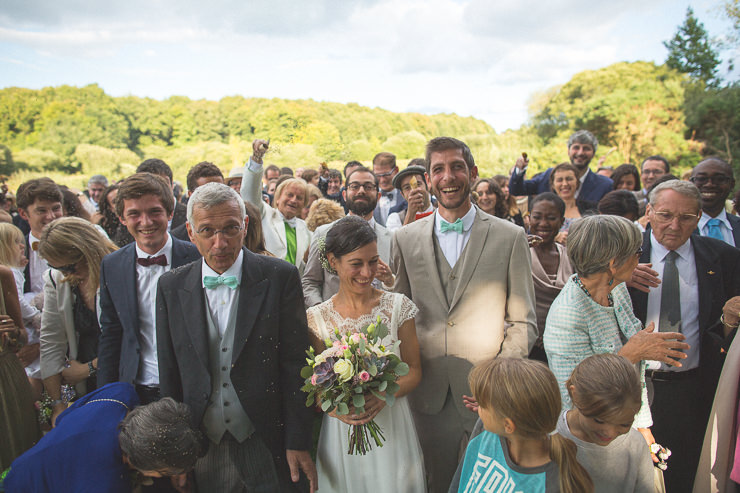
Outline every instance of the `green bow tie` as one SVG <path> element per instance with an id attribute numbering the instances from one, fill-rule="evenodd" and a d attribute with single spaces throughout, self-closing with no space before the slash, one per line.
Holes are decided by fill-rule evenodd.
<path id="1" fill-rule="evenodd" d="M 450 231 L 457 232 L 455 233 L 462 234 L 463 232 L 463 223 L 460 217 L 455 222 L 451 223 L 441 219 L 440 228 L 441 232 L 444 233 Z"/>
<path id="2" fill-rule="evenodd" d="M 212 276 L 204 276 L 203 281 L 204 286 L 209 289 L 212 289 L 216 288 L 220 285 L 224 285 L 232 289 L 236 289 L 239 285 L 239 281 L 237 280 L 236 276 L 220 276 L 216 277 Z"/>

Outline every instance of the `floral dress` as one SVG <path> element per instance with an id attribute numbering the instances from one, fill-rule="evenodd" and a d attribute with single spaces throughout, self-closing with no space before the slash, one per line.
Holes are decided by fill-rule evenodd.
<path id="1" fill-rule="evenodd" d="M 375 422 L 380 426 L 386 439 L 382 447 L 374 447 L 365 455 L 347 455 L 349 425 L 328 415 L 324 415 L 317 453 L 317 466 L 319 478 L 319 493 L 334 492 L 360 493 L 371 492 L 404 492 L 413 493 L 426 491 L 423 458 L 407 398 L 405 396 L 397 399 L 393 405 L 384 407 L 375 418 Z M 379 304 L 371 312 L 356 319 L 344 318 L 334 309 L 333 298 L 308 309 L 308 321 L 311 332 L 321 340 L 336 339 L 333 329 L 338 328 L 341 333 L 353 333 L 375 321 L 379 315 L 389 330 L 388 339 L 398 340 L 398 328 L 406 321 L 414 318 L 418 310 L 411 300 L 401 294 L 382 292 Z"/>

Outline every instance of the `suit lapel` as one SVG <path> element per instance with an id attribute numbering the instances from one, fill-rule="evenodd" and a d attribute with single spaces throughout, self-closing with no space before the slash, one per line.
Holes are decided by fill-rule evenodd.
<path id="1" fill-rule="evenodd" d="M 734 239 L 735 247 L 740 247 L 740 217 L 727 213 L 727 217 L 732 227 L 732 234 Z"/>
<path id="2" fill-rule="evenodd" d="M 172 260 L 172 269 L 176 268 L 189 263 L 197 259 L 197 256 L 193 255 L 190 255 L 189 250 L 185 248 L 186 243 L 183 242 L 173 237 Z"/>
<path id="3" fill-rule="evenodd" d="M 138 333 L 138 304 L 137 287 L 136 264 L 136 252 L 135 243 L 131 243 L 130 251 L 123 257 L 123 264 L 121 269 L 122 281 L 120 285 L 123 291 L 122 295 L 125 301 L 124 304 L 126 308 L 124 317 L 128 317 L 128 324 L 121 320 L 123 326 L 128 325 L 134 328 L 136 333 Z"/>
<path id="4" fill-rule="evenodd" d="M 244 256 L 243 260 L 242 273 L 235 326 L 232 359 L 232 364 L 237 360 L 254 327 L 258 315 L 269 286 L 269 280 L 265 277 L 260 265 L 258 256 L 243 248 Z"/>
<path id="5" fill-rule="evenodd" d="M 207 332 L 208 325 L 206 314 L 205 297 L 202 286 L 202 263 L 195 263 L 186 276 L 182 288 L 177 293 L 183 313 L 183 320 L 188 322 L 184 324 L 192 345 L 192 346 L 204 368 L 208 369 L 209 355 L 208 357 L 209 346 Z M 177 330 L 175 327 L 170 330 Z"/>
<path id="6" fill-rule="evenodd" d="M 486 217 L 478 210 L 473 224 L 468 242 L 464 248 L 458 261 L 463 262 L 460 271 L 458 282 L 450 308 L 451 311 L 458 302 L 474 273 L 486 242 L 491 224 L 490 218 Z"/>
<path id="7" fill-rule="evenodd" d="M 643 322 L 643 326 L 646 322 L 648 294 L 636 289 L 629 289 L 632 301 L 634 315 Z M 642 243 L 643 252 L 639 260 L 639 263 L 650 263 L 651 257 L 651 231 L 649 225 L 643 236 L 643 245 Z"/>
<path id="8" fill-rule="evenodd" d="M 706 245 L 702 238 L 698 236 L 692 235 L 690 239 L 694 252 L 699 290 L 699 327 L 701 329 L 711 326 L 710 316 L 715 290 L 719 286 L 720 274 L 722 268 L 718 255 L 710 247 Z"/>
<path id="9" fill-rule="evenodd" d="M 415 248 L 411 251 L 415 252 L 412 257 L 421 259 L 422 270 L 428 274 L 420 278 L 426 278 L 432 289 L 438 298 L 445 310 L 449 311 L 449 305 L 439 274 L 436 263 L 434 242 L 435 214 L 421 220 L 426 221 L 423 238 L 427 238 L 427 241 L 414 241 Z M 427 291 L 422 287 L 421 292 Z M 411 260 L 406 260 L 407 263 Z"/>

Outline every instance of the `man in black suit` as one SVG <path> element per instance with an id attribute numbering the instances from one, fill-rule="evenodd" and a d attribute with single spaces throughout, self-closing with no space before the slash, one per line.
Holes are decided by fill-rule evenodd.
<path id="1" fill-rule="evenodd" d="M 168 181 L 172 192 L 174 188 L 173 173 L 169 165 L 160 159 L 153 158 L 143 161 L 137 168 L 137 173 L 146 172 L 161 176 Z M 186 206 L 179 201 L 175 201 L 174 211 L 169 220 L 169 231 L 185 223 L 186 219 Z M 174 191 L 173 193 L 173 201 L 174 199 Z"/>
<path id="2" fill-rule="evenodd" d="M 157 336 L 162 394 L 191 405 L 193 422 L 204 430 L 209 439 L 208 454 L 195 465 L 195 481 L 199 491 L 291 491 L 299 480 L 299 469 L 309 477 L 312 492 L 316 487 L 316 470 L 309 453 L 312 442 L 312 410 L 306 407 L 301 390 L 300 368 L 304 365 L 304 351 L 309 345 L 306 317 L 299 276 L 296 267 L 279 259 L 253 254 L 242 246 L 249 220 L 240 195 L 224 184 L 209 183 L 197 188 L 188 202 L 188 233 L 204 259 L 161 276 L 157 297 Z"/>
<path id="3" fill-rule="evenodd" d="M 691 234 L 699 223 L 701 198 L 699 190 L 691 183 L 674 180 L 657 185 L 651 193 L 647 213 L 651 225 L 644 235 L 643 252 L 630 289 L 635 315 L 646 325 L 654 321 L 656 330 L 683 333 L 690 348 L 677 367 L 649 361 L 646 375 L 654 388 L 651 409 L 654 424 L 652 430 L 655 440 L 673 451 L 665 476 L 666 490 L 672 492 L 691 491 L 708 417 L 722 365 L 728 336 L 739 320 L 737 308 L 723 311 L 725 306 L 739 306 L 736 296 L 740 294 L 740 251 L 719 240 Z"/>
<path id="4" fill-rule="evenodd" d="M 126 179 L 120 186 L 116 200 L 116 211 L 135 241 L 104 257 L 101 265 L 100 282 L 100 315 L 101 333 L 98 350 L 98 381 L 101 386 L 110 382 L 121 381 L 134 384 L 143 405 L 160 398 L 155 325 L 155 306 L 157 282 L 160 276 L 171 269 L 197 260 L 200 256 L 195 246 L 171 237 L 167 230 L 167 224 L 173 213 L 174 199 L 169 185 L 162 177 L 148 173 L 138 173 Z"/>
<path id="5" fill-rule="evenodd" d="M 197 164 L 190 169 L 186 178 L 186 182 L 188 190 L 188 199 L 196 189 L 200 186 L 210 182 L 224 183 L 224 178 L 222 173 L 216 165 L 206 161 Z M 186 223 L 184 222 L 178 226 L 171 229 L 171 233 L 173 237 L 183 241 L 190 241 L 186 227 Z"/>
<path id="6" fill-rule="evenodd" d="M 728 163 L 717 157 L 710 157 L 700 162 L 692 171 L 690 181 L 695 184 L 701 193 L 702 203 L 702 216 L 698 224 L 698 234 L 718 239 L 736 247 L 740 246 L 740 217 L 727 213 L 725 209 L 725 202 L 735 186 L 735 181 L 732 168 Z"/>

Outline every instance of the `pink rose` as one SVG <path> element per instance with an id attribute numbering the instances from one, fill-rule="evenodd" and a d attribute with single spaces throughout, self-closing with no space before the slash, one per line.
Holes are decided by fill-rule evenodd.
<path id="1" fill-rule="evenodd" d="M 316 385 L 317 383 L 317 375 L 315 374 L 313 374 L 311 378 L 311 383 L 312 385 Z"/>
<path id="2" fill-rule="evenodd" d="M 359 377 L 361 381 L 365 382 L 369 381 L 371 377 L 369 373 L 366 371 L 362 371 L 361 373 L 360 371 Z"/>

